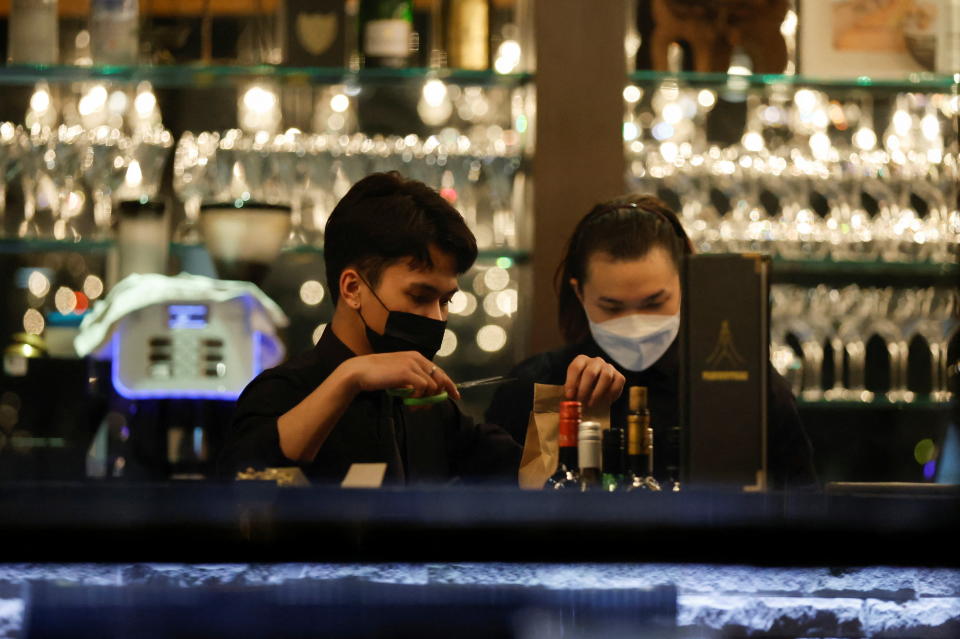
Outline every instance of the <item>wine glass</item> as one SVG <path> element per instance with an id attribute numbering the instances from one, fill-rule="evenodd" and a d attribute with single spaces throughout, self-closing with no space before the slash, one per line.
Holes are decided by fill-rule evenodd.
<path id="1" fill-rule="evenodd" d="M 128 160 L 127 153 L 128 140 L 119 129 L 105 125 L 101 125 L 87 132 L 86 152 L 82 164 L 82 173 L 92 192 L 94 223 L 94 234 L 97 239 L 108 239 L 112 233 L 113 216 L 112 212 L 114 191 L 120 186 L 126 173 Z"/>
<path id="2" fill-rule="evenodd" d="M 163 173 L 170 150 L 173 145 L 173 136 L 169 131 L 161 127 L 141 131 L 132 137 L 127 144 L 127 168 L 123 181 L 117 190 L 118 197 L 125 200 L 155 200 L 162 181 Z"/>
<path id="3" fill-rule="evenodd" d="M 185 216 L 178 226 L 174 234 L 175 241 L 185 244 L 198 244 L 202 242 L 199 227 L 200 206 L 205 197 L 213 190 L 207 175 L 213 169 L 211 165 L 220 141 L 219 132 L 201 132 L 197 134 L 187 131 L 181 135 L 174 152 L 173 181 L 174 190 L 184 205 Z"/>
<path id="4" fill-rule="evenodd" d="M 23 133 L 22 128 L 10 122 L 0 122 L 0 237 L 6 236 L 6 203 L 7 185 L 20 169 L 20 147 L 19 140 Z"/>
<path id="5" fill-rule="evenodd" d="M 61 125 L 51 132 L 43 160 L 43 164 L 57 192 L 58 198 L 53 233 L 55 239 L 77 241 L 81 239 L 81 234 L 78 219 L 85 209 L 86 197 L 81 180 L 82 166 L 85 153 L 85 140 L 82 127 L 76 126 Z"/>
<path id="6" fill-rule="evenodd" d="M 50 128 L 36 123 L 30 130 L 19 138 L 22 167 L 21 187 L 23 191 L 24 201 L 23 218 L 18 225 L 17 236 L 21 238 L 39 238 L 52 237 L 54 225 L 57 219 L 59 203 L 59 195 L 50 175 L 51 169 L 56 166 L 56 153 L 50 150 L 51 139 L 53 134 Z"/>

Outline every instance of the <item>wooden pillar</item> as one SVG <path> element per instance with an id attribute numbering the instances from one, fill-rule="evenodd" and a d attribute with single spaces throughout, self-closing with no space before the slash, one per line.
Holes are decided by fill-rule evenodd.
<path id="1" fill-rule="evenodd" d="M 536 118 L 536 147 L 533 162 L 534 223 L 532 321 L 527 350 L 529 355 L 558 347 L 562 343 L 558 329 L 556 296 L 553 285 L 553 275 L 573 226 L 597 202 L 612 198 L 625 190 L 622 133 L 623 104 L 622 91 L 626 81 L 624 42 L 626 12 L 624 0 L 536 0 L 535 15 L 537 113 Z"/>

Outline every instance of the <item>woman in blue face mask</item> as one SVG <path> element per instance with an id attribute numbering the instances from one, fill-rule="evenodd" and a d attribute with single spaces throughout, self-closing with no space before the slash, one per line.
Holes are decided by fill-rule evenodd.
<path id="1" fill-rule="evenodd" d="M 564 384 L 568 396 L 574 395 L 581 381 L 583 362 L 600 358 L 610 363 L 624 379 L 624 386 L 646 386 L 659 453 L 654 456 L 657 477 L 667 477 L 669 466 L 676 464 L 676 451 L 667 450 L 668 431 L 678 423 L 679 339 L 681 299 L 680 268 L 683 256 L 693 251 L 689 240 L 675 213 L 657 198 L 639 194 L 595 206 L 575 227 L 555 276 L 559 306 L 559 325 L 567 346 L 538 355 L 519 364 L 510 374 L 519 380 L 498 389 L 485 416 L 487 421 L 504 426 L 521 444 L 524 440 L 535 383 Z M 811 448 L 798 417 L 795 402 L 786 382 L 771 369 L 770 417 L 772 484 L 781 487 L 815 483 L 811 462 Z M 611 416 L 613 423 L 625 423 L 628 395 L 625 391 L 612 403 Z"/>

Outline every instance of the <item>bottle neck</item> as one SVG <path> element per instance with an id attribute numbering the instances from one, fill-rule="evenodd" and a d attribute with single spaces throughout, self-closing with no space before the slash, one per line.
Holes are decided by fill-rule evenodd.
<path id="1" fill-rule="evenodd" d="M 571 446 L 559 446 L 559 466 L 561 469 L 576 470 L 578 461 L 577 458 L 577 445 Z"/>

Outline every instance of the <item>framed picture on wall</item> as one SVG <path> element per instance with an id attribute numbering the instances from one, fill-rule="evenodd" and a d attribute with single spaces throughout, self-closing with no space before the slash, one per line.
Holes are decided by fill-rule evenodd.
<path id="1" fill-rule="evenodd" d="M 934 71 L 939 12 L 945 4 L 937 0 L 801 0 L 799 19 L 800 36 L 799 59 L 800 73 L 815 77 L 844 77 L 867 76 L 875 78 L 901 78 L 910 73 Z"/>

